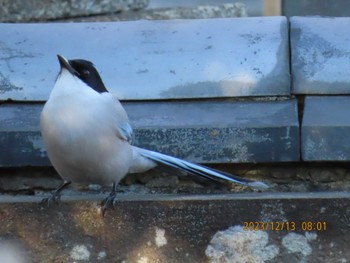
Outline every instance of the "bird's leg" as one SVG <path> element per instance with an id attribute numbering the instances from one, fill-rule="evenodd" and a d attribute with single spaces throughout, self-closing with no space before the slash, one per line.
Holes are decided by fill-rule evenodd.
<path id="1" fill-rule="evenodd" d="M 41 199 L 43 200 L 39 203 L 44 204 L 49 206 L 52 203 L 57 203 L 60 199 L 60 194 L 62 190 L 66 187 L 72 183 L 69 181 L 64 181 L 60 186 L 51 193 L 51 196 L 43 199 Z"/>
<path id="2" fill-rule="evenodd" d="M 110 205 L 114 205 L 115 198 L 116 198 L 117 185 L 114 181 L 112 188 L 112 190 L 108 196 L 103 200 L 101 204 L 102 212 L 102 216 L 104 216 L 107 209 Z"/>

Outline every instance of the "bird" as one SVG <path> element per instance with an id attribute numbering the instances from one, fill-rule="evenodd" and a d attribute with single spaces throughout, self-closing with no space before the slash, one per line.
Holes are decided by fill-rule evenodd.
<path id="1" fill-rule="evenodd" d="M 62 190 L 71 183 L 84 184 L 95 184 L 103 186 L 112 186 L 111 192 L 101 203 L 102 213 L 104 214 L 108 207 L 114 204 L 116 197 L 117 186 L 121 179 L 130 173 L 141 173 L 153 168 L 160 164 L 179 169 L 191 174 L 216 181 L 227 181 L 259 189 L 267 189 L 270 185 L 261 181 L 255 181 L 247 179 L 211 168 L 157 152 L 141 148 L 133 145 L 133 130 L 130 124 L 127 114 L 119 100 L 108 91 L 95 66 L 91 61 L 80 59 L 67 59 L 61 55 L 57 55 L 60 66 L 60 70 L 50 94 L 41 112 L 40 119 L 40 128 L 45 148 L 50 161 L 57 172 L 63 180 L 62 185 L 52 192 L 51 196 L 42 200 L 47 203 L 59 201 Z"/>

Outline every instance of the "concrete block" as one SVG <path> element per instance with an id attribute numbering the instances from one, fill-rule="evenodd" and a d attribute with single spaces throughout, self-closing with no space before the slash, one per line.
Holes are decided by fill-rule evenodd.
<path id="1" fill-rule="evenodd" d="M 170 196 L 118 194 L 114 209 L 108 210 L 104 218 L 99 214 L 98 207 L 103 195 L 89 195 L 79 199 L 62 195 L 63 200 L 59 206 L 43 207 L 37 203 L 43 197 L 37 196 L 0 196 L 0 215 L 4 223 L 0 225 L 0 251 L 4 243 L 15 244 L 20 253 L 15 253 L 16 256 L 24 255 L 32 262 L 179 262 L 238 262 L 231 259 L 241 258 L 243 262 L 293 263 L 298 262 L 345 262 L 350 256 L 349 244 L 350 240 L 349 216 L 350 196 L 347 192 L 320 193 L 266 193 L 214 195 L 184 195 Z"/>
<path id="2" fill-rule="evenodd" d="M 201 8 L 204 9 L 208 7 L 219 6 L 219 5 L 224 6 L 229 6 L 232 4 L 224 0 L 212 0 L 198 1 L 178 0 L 175 2 L 171 1 L 155 0 L 151 0 L 148 7 L 150 9 L 160 10 L 169 9 L 175 9 L 179 7 L 184 8 L 197 8 L 199 4 L 200 6 L 206 6 Z M 236 2 L 233 4 L 244 6 L 248 11 L 248 15 L 256 17 L 257 16 L 262 16 L 263 3 L 259 1 L 245 1 L 244 4 L 241 2 Z"/>
<path id="3" fill-rule="evenodd" d="M 0 10 L 0 21 L 5 22 L 23 22 L 43 20 L 50 20 L 82 16 L 87 16 L 118 12 L 131 9 L 136 10 L 147 7 L 149 0 L 115 0 L 111 1 L 93 0 L 65 0 L 61 1 L 47 0 L 43 1 L 31 0 L 27 1 L 15 0 L 1 0 L 2 7 Z"/>
<path id="4" fill-rule="evenodd" d="M 62 23 L 40 24 L 0 24 L 2 39 L 0 50 L 0 100 L 42 101 L 47 99 L 59 70 L 56 54 L 61 54 L 69 58 L 82 58 L 93 61 L 100 72 L 106 85 L 119 99 L 127 100 L 222 97 L 243 96 L 290 95 L 288 32 L 286 17 L 266 17 L 264 18 L 239 18 L 184 20 L 118 22 L 110 23 Z"/>
<path id="5" fill-rule="evenodd" d="M 296 1 L 282 1 L 282 14 L 288 17 L 293 16 L 320 16 L 337 17 L 346 16 L 344 17 L 350 16 L 350 1 L 348 0 L 327 1 L 311 0 L 300 0 Z"/>
<path id="6" fill-rule="evenodd" d="M 292 17 L 290 20 L 290 30 L 292 59 L 292 93 L 299 94 L 350 94 L 350 75 L 345 73 L 350 71 L 350 39 L 348 31 L 350 27 L 350 18 L 299 17 Z"/>
<path id="7" fill-rule="evenodd" d="M 124 104 L 135 132 L 135 145 L 150 149 L 200 163 L 264 162 L 299 161 L 299 126 L 297 117 L 296 100 L 275 101 L 235 102 L 224 101 L 208 102 L 204 101 L 166 102 L 129 102 Z M 5 150 L 0 151 L 0 166 L 47 166 L 48 162 L 39 131 L 39 118 L 42 105 L 38 104 L 15 105 L 14 104 L 0 105 L 0 122 L 4 125 L 0 126 L 0 148 Z"/>
<path id="8" fill-rule="evenodd" d="M 150 19 L 155 20 L 178 19 L 197 19 L 220 18 L 247 17 L 246 6 L 241 3 L 227 3 L 219 4 L 216 2 L 211 5 L 194 5 L 184 6 L 177 1 L 172 3 L 176 6 L 164 8 L 158 9 L 160 8 L 151 9 L 151 6 L 142 12 L 129 12 L 125 15 L 121 14 L 118 18 L 121 20 L 129 20 Z M 167 6 L 168 1 L 161 1 Z M 186 1 L 187 4 L 191 2 Z M 109 17 L 113 19 L 110 15 Z"/>
<path id="9" fill-rule="evenodd" d="M 301 132 L 302 142 L 301 148 L 302 150 L 302 159 L 306 161 L 350 161 L 350 120 L 349 116 L 350 108 L 350 96 L 327 96 L 321 97 L 311 96 L 306 98 Z"/>

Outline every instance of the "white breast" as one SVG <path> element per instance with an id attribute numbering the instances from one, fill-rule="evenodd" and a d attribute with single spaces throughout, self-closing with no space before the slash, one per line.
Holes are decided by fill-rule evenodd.
<path id="1" fill-rule="evenodd" d="M 132 161 L 132 151 L 129 143 L 117 137 L 116 125 L 120 114 L 116 111 L 115 101 L 111 94 L 105 93 L 101 94 L 93 90 L 83 82 L 77 78 L 63 71 L 57 80 L 49 99 L 45 105 L 41 115 L 41 129 L 44 142 L 49 158 L 55 168 L 62 178 L 66 180 L 84 184 L 90 183 L 106 185 L 114 182 L 118 183 L 127 173 Z"/>

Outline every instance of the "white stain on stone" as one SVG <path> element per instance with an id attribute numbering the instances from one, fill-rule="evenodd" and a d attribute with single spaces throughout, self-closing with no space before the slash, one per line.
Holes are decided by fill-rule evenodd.
<path id="1" fill-rule="evenodd" d="M 234 263 L 248 262 L 263 263 L 276 257 L 279 253 L 279 248 L 275 245 L 268 245 L 268 241 L 269 237 L 267 232 L 263 231 L 245 231 L 242 226 L 233 226 L 226 230 L 217 232 L 213 237 L 205 252 L 211 263 L 227 262 Z"/>
<path id="2" fill-rule="evenodd" d="M 166 245 L 167 244 L 167 240 L 165 236 L 165 230 L 157 227 L 155 229 L 155 243 L 158 248 Z"/>
<path id="3" fill-rule="evenodd" d="M 70 253 L 70 256 L 73 260 L 88 261 L 90 257 L 90 253 L 88 249 L 85 245 L 78 245 L 74 246 Z"/>
<path id="4" fill-rule="evenodd" d="M 308 241 L 315 241 L 317 238 L 317 233 L 313 232 L 305 232 L 305 237 L 306 237 Z"/>
<path id="5" fill-rule="evenodd" d="M 148 263 L 149 261 L 147 257 L 140 257 L 142 258 L 138 259 L 137 263 Z"/>
<path id="6" fill-rule="evenodd" d="M 282 245 L 287 249 L 289 253 L 299 253 L 303 255 L 303 256 L 307 256 L 311 254 L 312 253 L 312 249 L 309 243 L 308 242 L 308 238 L 303 235 L 291 232 L 292 233 L 287 234 L 282 240 Z"/>
<path id="7" fill-rule="evenodd" d="M 45 150 L 43 142 L 41 138 L 41 136 L 35 135 L 33 136 L 28 136 L 28 141 L 31 143 L 34 150 L 38 150 L 40 151 L 40 155 L 41 157 L 45 157 Z"/>
<path id="8" fill-rule="evenodd" d="M 105 251 L 102 251 L 98 253 L 97 258 L 98 260 L 102 260 L 105 259 L 105 258 L 107 255 Z"/>

